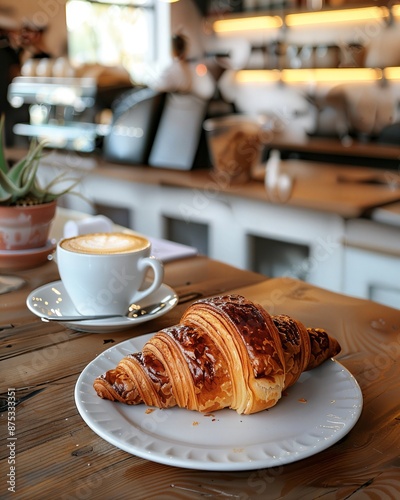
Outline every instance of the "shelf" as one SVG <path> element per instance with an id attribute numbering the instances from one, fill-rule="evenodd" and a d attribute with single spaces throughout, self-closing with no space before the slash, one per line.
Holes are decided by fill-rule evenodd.
<path id="1" fill-rule="evenodd" d="M 326 7 L 320 10 L 311 11 L 304 9 L 276 9 L 273 11 L 246 11 L 230 13 L 229 12 L 223 13 L 211 14 L 207 17 L 207 21 L 213 28 L 216 33 L 230 33 L 246 30 L 273 28 L 279 28 L 283 26 L 290 28 L 326 24 L 340 24 L 348 22 L 352 23 L 357 22 L 369 22 L 379 20 L 389 21 L 391 15 L 395 18 L 400 17 L 400 5 L 396 4 L 392 4 L 390 10 L 387 6 L 387 2 L 374 2 L 374 4 L 368 3 L 364 5 L 347 5 L 339 8 L 335 7 Z"/>
<path id="2" fill-rule="evenodd" d="M 397 170 L 400 156 L 400 140 L 398 146 L 375 142 L 363 142 L 355 140 L 349 143 L 343 143 L 339 140 L 332 137 L 305 136 L 303 139 L 294 140 L 287 134 L 276 134 L 269 146 L 270 149 L 279 149 L 286 157 L 296 157 L 307 160 L 321 161 L 372 167 L 378 169 L 392 169 Z"/>
<path id="3" fill-rule="evenodd" d="M 396 22 L 400 17 L 400 5 L 396 4 L 390 7 L 373 4 L 375 5 L 348 6 L 338 9 L 333 8 L 316 11 L 287 11 L 278 14 L 265 12 L 232 14 L 207 19 L 207 22 L 218 40 L 229 44 L 229 40 L 241 38 L 250 43 L 253 52 L 248 69 L 269 68 L 298 68 L 323 67 L 324 58 L 330 60 L 328 67 L 348 66 L 363 67 L 365 55 L 361 53 L 371 43 L 376 43 L 387 29 L 392 31 L 395 39 L 398 34 Z M 315 50 L 319 47 L 332 49 L 328 56 L 323 55 L 314 64 L 311 60 L 317 58 L 312 55 L 306 56 L 305 61 L 299 62 L 302 48 L 309 53 L 310 49 Z M 295 65 L 285 62 L 286 49 L 290 48 L 295 53 L 291 55 Z M 264 59 L 268 60 L 267 66 L 252 66 L 253 61 Z M 374 64 L 370 67 L 379 67 L 390 66 L 389 64 Z M 383 53 L 383 59 L 388 55 Z M 397 42 L 392 41 L 391 46 Z"/>

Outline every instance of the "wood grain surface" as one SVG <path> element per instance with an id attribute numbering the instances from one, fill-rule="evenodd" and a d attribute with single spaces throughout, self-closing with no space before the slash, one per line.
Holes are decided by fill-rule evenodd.
<path id="1" fill-rule="evenodd" d="M 285 160 L 280 163 L 280 173 L 289 174 L 295 184 L 289 200 L 281 201 L 291 206 L 338 214 L 345 218 L 359 217 L 375 208 L 400 201 L 400 177 L 398 169 L 374 168 L 366 166 L 355 166 L 341 162 L 335 163 L 301 160 Z M 105 180 L 109 178 L 131 183 L 178 187 L 193 189 L 207 190 L 259 201 L 277 203 L 275 196 L 272 200 L 264 188 L 265 165 L 259 165 L 252 173 L 252 180 L 244 184 L 229 185 L 224 178 L 219 178 L 211 169 L 197 169 L 186 171 L 167 168 L 150 168 L 144 164 L 134 166 L 112 163 L 101 157 L 93 155 L 85 158 L 86 162 L 82 159 L 83 166 L 75 165 L 74 170 L 85 175 L 97 176 Z M 400 148 L 383 146 L 378 144 L 367 144 L 357 143 L 348 148 L 341 147 L 339 141 L 316 139 L 305 142 L 305 150 L 313 145 L 317 151 L 327 152 L 331 147 L 333 151 L 345 151 L 357 155 L 362 152 L 361 156 L 383 158 L 387 157 L 398 159 Z M 44 160 L 44 164 L 57 167 L 64 164 L 69 164 L 68 159 L 64 153 L 53 152 Z M 26 152 L 22 149 L 12 149 L 7 152 L 8 158 L 15 161 L 21 158 Z M 277 145 L 283 146 L 287 143 L 285 137 L 277 140 Z"/>
<path id="2" fill-rule="evenodd" d="M 379 170 L 367 167 L 359 167 L 296 160 L 281 161 L 280 173 L 287 173 L 295 181 L 291 198 L 284 202 L 290 206 L 299 207 L 338 214 L 343 217 L 359 217 L 369 210 L 386 204 L 395 202 L 400 200 L 400 177 L 398 173 L 386 170 Z M 252 180 L 246 184 L 230 185 L 224 180 L 213 174 L 212 170 L 196 170 L 185 172 L 168 169 L 158 169 L 136 166 L 130 169 L 120 165 L 113 164 L 97 159 L 95 166 L 91 171 L 91 175 L 122 180 L 130 182 L 197 189 L 208 189 L 235 196 L 267 202 L 271 202 L 263 184 L 265 170 L 261 168 L 255 169 Z"/>
<path id="3" fill-rule="evenodd" d="M 370 302 L 332 293 L 296 280 L 281 278 L 267 280 L 262 276 L 230 267 L 203 257 L 195 257 L 172 262 L 166 265 L 166 283 L 175 288 L 183 302 L 163 317 L 128 330 L 110 333 L 80 333 L 72 331 L 57 323 L 43 323 L 26 308 L 25 301 L 29 292 L 38 286 L 59 279 L 56 267 L 52 261 L 33 270 L 18 272 L 27 282 L 25 288 L 0 296 L 1 393 L 3 398 L 9 388 L 15 388 L 17 397 L 42 389 L 16 407 L 16 493 L 9 492 L 6 477 L 9 467 L 9 450 L 7 446 L 7 412 L 1 412 L 1 458 L 0 498 L 59 499 L 241 499 L 397 499 L 400 488 L 400 311 Z M 121 341 L 176 323 L 185 308 L 198 297 L 223 293 L 234 290 L 260 303 L 272 313 L 286 313 L 303 321 L 306 325 L 326 328 L 343 346 L 338 359 L 356 378 L 362 389 L 364 405 L 361 417 L 349 434 L 333 446 L 311 457 L 284 466 L 244 472 L 211 472 L 190 470 L 153 463 L 122 451 L 100 438 L 84 423 L 75 406 L 74 389 L 79 374 L 99 353 Z"/>

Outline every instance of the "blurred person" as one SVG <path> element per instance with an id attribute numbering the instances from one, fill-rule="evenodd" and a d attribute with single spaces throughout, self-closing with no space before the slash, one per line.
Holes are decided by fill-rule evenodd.
<path id="1" fill-rule="evenodd" d="M 21 58 L 22 63 L 29 59 L 34 59 L 51 58 L 52 54 L 48 50 L 45 40 L 45 34 L 47 30 L 47 26 L 38 26 L 29 22 L 25 22 L 22 27 L 20 35 L 20 43 L 22 51 Z"/>
<path id="2" fill-rule="evenodd" d="M 19 54 L 20 49 L 19 44 L 19 25 L 15 20 L 0 15 L 0 115 L 5 115 L 5 128 L 4 132 L 6 145 L 11 145 L 13 142 L 13 136 L 12 129 L 14 122 L 14 110 L 8 101 L 8 88 L 13 79 L 20 75 L 21 69 Z"/>
<path id="3" fill-rule="evenodd" d="M 183 34 L 176 34 L 172 37 L 171 44 L 172 62 L 161 74 L 156 81 L 151 84 L 152 88 L 160 92 L 174 92 L 194 95 L 204 100 L 209 100 L 213 95 L 215 91 L 216 83 L 205 64 L 200 61 L 188 58 L 188 40 Z"/>

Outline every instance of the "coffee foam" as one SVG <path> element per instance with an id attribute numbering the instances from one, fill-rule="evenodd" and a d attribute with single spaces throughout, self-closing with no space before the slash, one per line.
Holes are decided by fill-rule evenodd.
<path id="1" fill-rule="evenodd" d="M 61 242 L 61 247 L 66 250 L 79 253 L 94 254 L 116 254 L 127 253 L 143 249 L 147 247 L 149 243 L 146 239 L 135 235 L 124 233 L 94 233 L 90 234 L 86 234 L 66 239 Z"/>

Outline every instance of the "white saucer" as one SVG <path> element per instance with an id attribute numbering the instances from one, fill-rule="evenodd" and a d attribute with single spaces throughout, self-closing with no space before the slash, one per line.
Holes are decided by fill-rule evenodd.
<path id="1" fill-rule="evenodd" d="M 125 317 L 117 318 L 110 318 L 94 320 L 86 320 L 77 322 L 69 321 L 58 321 L 65 326 L 77 331 L 102 333 L 120 330 L 134 327 L 138 324 L 152 320 L 165 314 L 173 308 L 178 303 L 178 296 L 172 288 L 163 283 L 158 290 L 141 301 L 140 306 L 145 307 L 151 304 L 164 302 L 166 304 L 164 308 L 153 314 L 130 319 Z M 42 286 L 36 289 L 29 294 L 26 301 L 27 306 L 31 312 L 40 317 L 45 318 L 68 316 L 80 316 L 79 312 L 76 310 L 61 281 L 55 281 Z"/>

